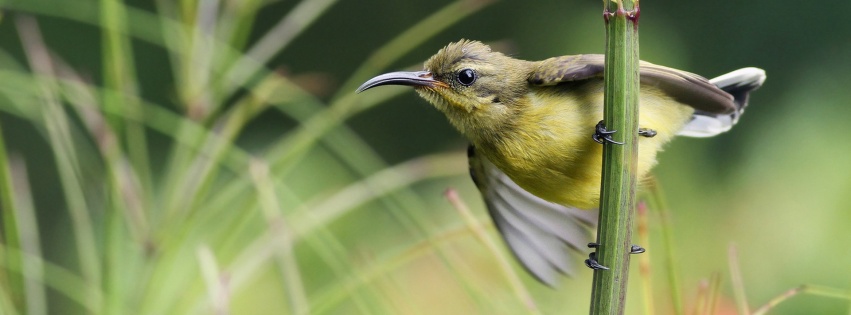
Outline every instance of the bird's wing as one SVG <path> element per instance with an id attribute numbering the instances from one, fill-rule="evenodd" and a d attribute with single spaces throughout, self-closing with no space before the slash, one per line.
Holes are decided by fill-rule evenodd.
<path id="1" fill-rule="evenodd" d="M 529 272 L 542 282 L 554 287 L 560 274 L 572 275 L 575 270 L 575 259 L 570 256 L 570 249 L 577 251 L 585 248 L 590 238 L 589 228 L 596 227 L 597 212 L 570 208 L 549 202 L 535 196 L 521 188 L 505 174 L 483 156 L 476 155 L 474 146 L 470 146 L 468 152 L 471 176 L 481 192 L 490 215 L 498 230 L 515 256 Z"/>
<path id="2" fill-rule="evenodd" d="M 642 86 L 652 86 L 659 89 L 677 101 L 690 106 L 705 113 L 722 114 L 732 113 L 738 108 L 732 95 L 723 91 L 704 77 L 691 73 L 646 62 L 640 61 L 640 78 Z M 544 86 L 556 85 L 560 83 L 602 78 L 604 73 L 604 55 L 592 54 L 584 54 L 550 58 L 539 62 L 532 70 L 528 78 L 528 82 L 533 85 Z"/>

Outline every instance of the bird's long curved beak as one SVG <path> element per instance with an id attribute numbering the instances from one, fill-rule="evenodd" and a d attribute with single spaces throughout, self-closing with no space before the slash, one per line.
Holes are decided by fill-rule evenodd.
<path id="1" fill-rule="evenodd" d="M 385 85 L 401 85 L 418 87 L 446 87 L 447 85 L 440 81 L 434 79 L 432 73 L 428 71 L 420 71 L 412 72 L 402 71 L 388 73 L 377 76 L 363 83 L 356 91 L 358 93 L 374 87 Z"/>

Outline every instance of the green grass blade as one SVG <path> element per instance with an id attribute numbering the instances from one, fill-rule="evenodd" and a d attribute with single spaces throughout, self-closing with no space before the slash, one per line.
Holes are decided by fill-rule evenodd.
<path id="1" fill-rule="evenodd" d="M 251 40 L 250 36 L 260 10 L 266 5 L 271 4 L 262 0 L 245 0 L 247 1 L 231 2 L 222 10 L 222 14 L 217 25 L 218 29 L 219 38 L 226 42 L 236 50 L 243 51 L 249 40 Z M 230 60 L 230 62 L 235 62 L 235 60 Z"/>
<path id="2" fill-rule="evenodd" d="M 112 200 L 114 211 L 125 214 L 117 218 L 125 218 L 134 239 L 140 244 L 149 239 L 149 219 L 146 213 L 146 209 L 151 208 L 144 202 L 149 199 L 143 191 L 140 177 L 135 169 L 131 167 L 131 163 L 122 151 L 116 132 L 107 124 L 106 119 L 99 108 L 105 106 L 98 102 L 96 89 L 90 84 L 85 82 L 83 78 L 61 60 L 52 59 L 56 67 L 62 89 L 62 98 L 66 100 L 87 129 L 91 138 L 95 143 L 107 167 L 112 193 L 121 197 L 116 200 Z M 142 126 L 144 122 L 136 119 L 137 115 L 116 115 L 123 120 L 129 121 Z M 103 89 L 100 94 L 109 94 L 108 90 Z M 144 109 L 145 104 L 137 104 Z M 119 97 L 120 101 L 127 97 Z"/>
<path id="3" fill-rule="evenodd" d="M 314 22 L 318 19 L 320 15 L 334 4 L 337 0 L 303 0 L 284 17 L 283 17 L 250 48 L 243 57 L 238 59 L 226 73 L 224 82 L 226 87 L 223 91 L 225 97 L 233 93 L 235 87 L 243 82 L 247 82 L 255 75 L 265 69 L 264 65 L 276 54 L 285 49 L 288 44 Z"/>
<path id="4" fill-rule="evenodd" d="M 105 89 L 120 91 L 124 94 L 138 95 L 138 85 L 134 62 L 134 56 L 130 41 L 127 35 L 127 16 L 126 7 L 118 0 L 100 0 L 100 16 L 103 34 L 102 41 L 104 80 Z M 148 156 L 147 139 L 144 128 L 136 122 L 130 121 L 121 121 L 119 116 L 112 116 L 115 118 L 109 119 L 114 130 L 120 130 L 124 131 L 131 163 L 137 171 L 146 192 L 150 191 L 151 183 L 151 170 Z M 117 112 L 122 111 L 134 112 L 129 116 L 137 115 L 141 110 L 140 105 L 134 102 L 124 102 L 111 94 L 107 94 L 103 96 L 104 106 L 112 109 Z M 151 198 L 143 198 L 139 200 L 147 200 Z"/>
<path id="5" fill-rule="evenodd" d="M 316 251 L 322 262 L 328 266 L 336 278 L 343 278 L 350 274 L 351 270 L 347 249 L 340 242 L 325 226 L 317 229 L 313 235 L 302 240 L 305 245 Z M 239 223 L 235 223 L 233 228 L 229 228 L 227 233 L 228 237 L 220 245 L 221 250 L 225 252 L 229 252 L 235 249 L 241 249 L 245 245 L 236 242 L 236 235 L 240 235 L 240 230 L 246 226 L 249 219 L 248 211 L 241 219 Z M 352 292 L 350 297 L 358 311 L 363 314 L 371 314 L 378 313 L 375 303 L 366 302 L 372 292 L 366 291 Z M 277 194 L 281 200 L 287 200 L 290 205 L 294 204 L 297 205 L 304 203 L 297 194 L 287 187 L 278 185 Z M 227 200 L 234 197 L 210 200 L 210 205 L 221 205 Z M 225 202 L 222 208 L 230 210 L 234 208 Z M 260 198 L 251 198 L 251 201 L 255 202 Z M 246 208 L 254 208 L 254 205 L 245 207 Z"/>
<path id="6" fill-rule="evenodd" d="M 38 226 L 25 164 L 23 158 L 14 156 L 9 160 L 9 164 L 13 179 L 16 204 L 16 208 L 5 208 L 16 213 L 17 225 L 20 229 L 20 251 L 36 257 L 42 257 Z M 20 269 L 25 278 L 23 282 L 23 292 L 25 296 L 26 313 L 30 315 L 40 315 L 47 314 L 47 308 L 46 289 L 40 279 L 44 278 L 44 272 L 43 265 L 38 262 L 21 264 Z"/>
<path id="7" fill-rule="evenodd" d="M 720 300 L 721 282 L 721 276 L 719 272 L 714 272 L 711 276 L 709 282 L 706 309 L 705 314 L 712 315 L 716 314 L 715 312 Z"/>
<path id="8" fill-rule="evenodd" d="M 465 223 L 470 230 L 476 237 L 492 254 L 499 264 L 501 269 L 518 300 L 522 302 L 526 309 L 531 314 L 541 314 L 536 304 L 534 299 L 528 290 L 523 284 L 520 277 L 510 263 L 510 258 L 506 255 L 504 251 L 500 250 L 497 242 L 484 231 L 482 223 L 475 217 L 467 206 L 459 196 L 455 190 L 450 189 L 446 193 L 446 197 L 449 201 L 462 217 Z"/>
<path id="9" fill-rule="evenodd" d="M 728 251 L 728 261 L 731 281 L 734 293 L 734 296 L 739 315 L 750 315 L 750 310 L 746 295 L 737 252 L 735 244 L 730 244 Z"/>
<path id="10" fill-rule="evenodd" d="M 815 285 L 803 285 L 791 289 L 783 293 L 772 299 L 764 305 L 754 310 L 753 315 L 765 315 L 772 309 L 781 303 L 793 297 L 804 293 L 814 295 L 842 299 L 851 301 L 851 291 L 840 289 Z"/>
<path id="11" fill-rule="evenodd" d="M 2 128 L 0 128 L 0 206 L 2 210 L 3 232 L 3 245 L 9 248 L 17 249 L 21 249 L 21 233 L 18 216 L 18 202 L 16 198 L 15 186 L 12 179 L 12 169 L 9 162 L 9 157 L 6 151 L 5 140 L 2 133 Z M 11 309 L 15 307 L 19 307 L 23 310 L 24 292 L 24 283 L 20 274 L 14 273 L 8 273 L 4 270 L 0 275 L 0 290 L 5 291 L 8 295 L 8 302 L 7 306 Z M 16 270 L 22 270 L 22 261 L 11 256 L 0 255 L 0 259 L 11 269 Z"/>
<path id="12" fill-rule="evenodd" d="M 388 168 L 340 190 L 334 195 L 324 198 L 320 202 L 308 203 L 303 206 L 304 211 L 294 211 L 300 215 L 292 220 L 299 223 L 293 226 L 296 232 L 296 237 L 300 238 L 311 233 L 317 228 L 328 224 L 336 219 L 370 200 L 393 191 L 402 187 L 406 187 L 415 182 L 431 178 L 458 176 L 467 173 L 466 168 L 457 168 L 447 167 L 451 165 L 462 166 L 463 155 L 456 153 L 449 154 L 438 154 L 419 158 Z"/>
<path id="13" fill-rule="evenodd" d="M 712 314 L 706 314 L 705 310 L 708 309 L 707 302 L 708 304 L 709 288 L 710 285 L 708 280 L 704 279 L 698 283 L 694 305 L 694 308 L 692 314 L 699 315 L 714 315 Z"/>
<path id="14" fill-rule="evenodd" d="M 185 166 L 185 170 L 175 170 L 174 175 L 176 186 L 167 190 L 165 206 L 167 210 L 168 221 L 180 222 L 188 216 L 193 215 L 200 198 L 206 193 L 211 186 L 219 168 L 217 167 L 226 156 L 230 148 L 236 147 L 234 142 L 245 125 L 268 105 L 268 99 L 275 90 L 275 86 L 271 84 L 260 84 L 253 89 L 251 94 L 243 98 L 218 120 L 215 137 L 208 137 L 203 141 L 201 154 L 194 155 L 190 164 Z"/>
<path id="15" fill-rule="evenodd" d="M 278 243 L 275 258 L 282 277 L 281 281 L 285 286 L 285 291 L 288 296 L 291 308 L 292 314 L 306 314 L 310 312 L 308 300 L 293 248 L 294 239 L 291 230 L 283 218 L 280 203 L 275 193 L 274 184 L 267 174 L 271 173 L 267 164 L 260 160 L 254 160 L 250 166 L 250 172 L 254 180 L 257 191 L 261 209 L 270 229 L 276 227 L 281 229 L 281 234 Z"/>
<path id="16" fill-rule="evenodd" d="M 652 249 L 650 251 L 643 253 L 638 257 L 639 261 L 639 279 L 641 283 L 644 310 L 644 314 L 656 314 L 654 299 L 654 295 L 656 292 L 653 287 L 651 263 L 651 257 Z M 649 221 L 648 208 L 646 202 L 639 202 L 637 208 L 637 232 L 639 243 L 644 245 L 650 249 Z"/>
<path id="17" fill-rule="evenodd" d="M 665 268 L 672 302 L 675 315 L 684 315 L 685 311 L 682 296 L 679 266 L 673 240 L 674 238 L 673 225 L 671 221 L 671 215 L 664 196 L 662 187 L 654 178 L 647 185 L 649 193 L 648 201 L 650 205 L 650 209 L 654 211 L 660 221 L 660 228 L 663 240 L 662 244 L 665 255 Z"/>
<path id="18" fill-rule="evenodd" d="M 0 245 L 0 256 L 12 256 L 17 258 L 29 265 L 39 265 L 43 267 L 43 278 L 32 278 L 35 280 L 81 306 L 90 313 L 98 314 L 103 293 L 97 286 L 90 285 L 86 279 L 82 278 L 69 270 L 45 260 L 42 257 L 30 255 L 19 250 Z M 8 271 L 22 274 L 25 272 L 21 269 L 12 269 L 13 266 L 6 265 L 5 261 L 0 261 L 0 266 Z M 90 296 L 94 293 L 94 297 Z"/>
<path id="19" fill-rule="evenodd" d="M 231 295 L 227 284 L 227 279 L 222 273 L 211 250 L 208 246 L 201 246 L 197 251 L 197 258 L 200 265 L 201 273 L 207 286 L 208 296 L 214 314 L 229 314 L 230 297 Z"/>
<path id="20" fill-rule="evenodd" d="M 88 212 L 88 203 L 85 199 L 82 187 L 86 187 L 80 176 L 79 162 L 73 141 L 70 136 L 72 134 L 69 120 L 60 106 L 55 84 L 45 81 L 42 86 L 44 103 L 42 108 L 43 124 L 48 133 L 49 144 L 54 152 L 60 177 L 60 181 L 71 217 L 80 264 L 84 277 L 90 286 L 96 287 L 101 283 L 102 275 L 101 265 L 95 240 L 95 231 Z M 37 25 L 34 19 L 27 17 L 18 17 L 15 21 L 27 55 L 30 65 L 36 73 L 48 76 L 52 76 L 51 62 L 43 42 Z M 97 300 L 101 296 L 90 290 L 87 294 L 91 304 L 100 305 L 101 301 Z"/>
<path id="21" fill-rule="evenodd" d="M 436 249 L 442 248 L 446 244 L 463 237 L 474 237 L 473 232 L 465 225 L 455 227 L 445 228 L 431 237 L 413 246 L 409 246 L 398 252 L 386 253 L 385 257 L 379 257 L 378 262 L 369 264 L 351 272 L 349 277 L 344 278 L 333 286 L 329 286 L 324 290 L 317 293 L 313 300 L 315 306 L 313 310 L 315 314 L 323 314 L 346 299 L 351 294 L 360 290 L 378 279 L 383 275 L 391 273 L 395 270 L 423 256 L 434 253 Z"/>

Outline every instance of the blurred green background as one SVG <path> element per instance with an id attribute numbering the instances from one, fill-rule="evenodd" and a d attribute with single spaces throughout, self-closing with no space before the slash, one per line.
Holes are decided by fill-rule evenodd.
<path id="1" fill-rule="evenodd" d="M 0 310 L 3 314 L 582 314 L 589 308 L 591 270 L 584 269 L 554 290 L 535 282 L 512 259 L 509 270 L 497 263 L 508 257 L 466 173 L 465 142 L 436 110 L 405 88 L 386 88 L 356 96 L 353 89 L 366 79 L 386 71 L 417 68 L 443 45 L 462 38 L 481 40 L 520 59 L 537 60 L 559 55 L 604 52 L 604 35 L 600 1 L 510 1 L 160 0 L 156 1 L 2 0 L 0 26 L 0 109 L 3 235 Z M 666 197 L 672 226 L 663 228 L 658 212 L 648 214 L 650 274 L 640 275 L 634 259 L 627 314 L 646 314 L 650 303 L 655 314 L 675 314 L 673 299 L 681 298 L 687 314 L 708 314 L 700 302 L 719 287 L 714 314 L 737 314 L 727 248 L 736 244 L 746 300 L 752 311 L 786 291 L 807 283 L 823 287 L 820 294 L 802 294 L 775 306 L 770 314 L 851 314 L 851 139 L 851 25 L 849 1 L 691 1 L 649 0 L 641 4 L 641 59 L 711 77 L 749 65 L 766 69 L 767 84 L 753 94 L 746 114 L 732 131 L 712 139 L 678 139 L 666 148 L 654 173 Z M 474 217 L 470 221 L 443 196 L 446 189 L 456 188 Z M 663 231 L 673 233 L 672 247 L 664 246 Z M 667 273 L 673 268 L 679 279 L 673 289 Z"/>

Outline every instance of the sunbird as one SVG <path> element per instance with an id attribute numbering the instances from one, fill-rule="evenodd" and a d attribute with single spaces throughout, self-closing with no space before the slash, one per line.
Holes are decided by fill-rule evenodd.
<path id="1" fill-rule="evenodd" d="M 471 177 L 480 191 L 495 225 L 514 255 L 528 271 L 540 281 L 551 286 L 556 284 L 560 274 L 572 275 L 574 268 L 569 249 L 579 251 L 586 246 L 590 228 L 597 224 L 594 209 L 598 208 L 601 182 L 602 142 L 613 142 L 611 132 L 600 125 L 603 118 L 603 93 L 604 55 L 589 54 L 554 57 L 540 61 L 519 60 L 494 51 L 480 41 L 462 40 L 444 47 L 425 62 L 423 71 L 386 73 L 370 79 L 358 88 L 357 92 L 384 85 L 408 85 L 446 116 L 450 123 L 471 143 L 468 152 Z M 750 67 L 737 70 L 710 80 L 696 74 L 640 61 L 639 127 L 638 178 L 645 178 L 656 162 L 656 153 L 675 136 L 710 137 L 727 131 L 737 123 L 747 104 L 750 92 L 760 87 L 766 78 L 764 70 Z"/>

